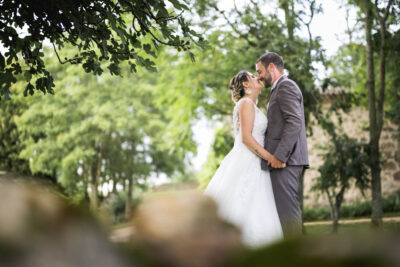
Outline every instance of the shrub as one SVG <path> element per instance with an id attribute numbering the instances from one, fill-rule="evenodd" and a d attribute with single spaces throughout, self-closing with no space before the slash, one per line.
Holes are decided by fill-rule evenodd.
<path id="1" fill-rule="evenodd" d="M 341 207 L 340 218 L 366 217 L 369 217 L 371 214 L 371 201 L 363 201 L 365 202 L 360 202 L 349 205 L 344 205 Z M 327 220 L 331 220 L 330 214 L 330 210 L 328 206 L 318 207 L 314 208 L 306 207 L 304 209 L 303 215 L 303 219 L 305 222 L 310 221 Z M 382 199 L 382 207 L 384 213 L 400 212 L 400 190 L 390 196 L 386 197 Z"/>

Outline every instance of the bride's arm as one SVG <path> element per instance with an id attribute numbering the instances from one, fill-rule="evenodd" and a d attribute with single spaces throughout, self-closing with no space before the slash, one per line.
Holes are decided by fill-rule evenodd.
<path id="1" fill-rule="evenodd" d="M 265 159 L 268 163 L 271 156 L 271 154 L 260 145 L 255 139 L 252 135 L 253 125 L 254 125 L 255 111 L 254 104 L 249 101 L 243 101 L 239 109 L 239 115 L 241 128 L 242 138 L 242 142 L 254 153 L 261 158 Z"/>

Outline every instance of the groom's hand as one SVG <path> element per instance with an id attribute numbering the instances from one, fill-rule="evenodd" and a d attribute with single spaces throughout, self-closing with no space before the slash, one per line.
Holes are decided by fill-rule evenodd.
<path id="1" fill-rule="evenodd" d="M 269 166 L 270 164 L 272 168 L 282 168 L 286 167 L 286 164 L 277 159 L 275 156 L 271 155 L 270 159 L 268 163 L 269 163 Z"/>

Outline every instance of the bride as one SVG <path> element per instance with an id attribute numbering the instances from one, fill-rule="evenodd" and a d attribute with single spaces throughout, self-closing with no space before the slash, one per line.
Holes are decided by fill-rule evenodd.
<path id="1" fill-rule="evenodd" d="M 263 148 L 264 137 L 267 126 L 267 117 L 256 107 L 258 96 L 263 87 L 252 74 L 246 71 L 240 71 L 231 79 L 229 87 L 232 92 L 232 98 L 236 104 L 233 111 L 233 119 L 235 131 L 235 141 L 232 150 L 227 154 L 209 183 L 204 193 L 214 199 L 218 206 L 218 211 L 221 216 L 235 225 L 242 231 L 242 237 L 244 244 L 255 247 L 268 244 L 283 237 L 282 230 L 275 203 L 269 172 L 261 169 L 261 158 L 268 160 L 271 154 Z"/>

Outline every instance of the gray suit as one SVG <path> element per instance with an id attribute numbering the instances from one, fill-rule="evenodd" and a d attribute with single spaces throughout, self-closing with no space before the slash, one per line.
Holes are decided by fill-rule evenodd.
<path id="1" fill-rule="evenodd" d="M 295 82 L 284 76 L 279 79 L 275 87 L 271 92 L 267 115 L 268 121 L 268 127 L 265 134 L 265 149 L 275 156 L 279 160 L 286 163 L 286 167 L 282 169 L 275 169 L 270 167 L 264 159 L 260 166 L 265 170 L 270 169 L 271 179 L 275 200 L 283 231 L 285 237 L 301 234 L 301 213 L 298 204 L 298 180 L 304 168 L 309 168 L 308 154 L 306 136 L 303 97 L 299 88 Z"/>

